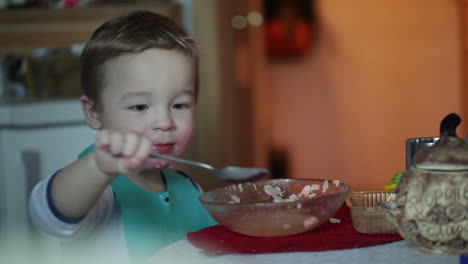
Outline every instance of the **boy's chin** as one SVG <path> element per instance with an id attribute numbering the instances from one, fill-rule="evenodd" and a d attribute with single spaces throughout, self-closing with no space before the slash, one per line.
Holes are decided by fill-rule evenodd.
<path id="1" fill-rule="evenodd" d="M 171 166 L 172 164 L 172 162 L 164 160 L 156 159 L 149 159 L 145 165 L 145 169 L 146 168 L 149 170 L 160 170 L 165 169 Z"/>

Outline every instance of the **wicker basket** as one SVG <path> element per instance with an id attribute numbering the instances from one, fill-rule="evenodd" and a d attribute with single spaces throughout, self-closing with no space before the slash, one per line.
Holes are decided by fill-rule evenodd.
<path id="1" fill-rule="evenodd" d="M 383 202 L 393 202 L 389 200 L 394 198 L 390 196 L 393 192 L 384 191 L 380 192 L 376 191 L 352 191 L 346 201 L 351 210 L 351 215 L 354 228 L 359 232 L 364 233 L 396 233 L 397 231 L 395 227 L 392 223 L 384 209 L 377 204 Z"/>

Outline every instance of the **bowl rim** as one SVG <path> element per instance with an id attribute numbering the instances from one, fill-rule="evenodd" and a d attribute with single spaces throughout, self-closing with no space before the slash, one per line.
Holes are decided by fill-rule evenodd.
<path id="1" fill-rule="evenodd" d="M 198 196 L 198 198 L 202 204 L 212 205 L 235 206 L 239 207 L 240 206 L 250 206 L 248 207 L 257 206 L 274 206 L 287 204 L 292 205 L 299 203 L 303 203 L 322 200 L 338 196 L 345 194 L 345 201 L 348 196 L 350 192 L 350 186 L 340 180 L 340 186 L 342 185 L 346 188 L 341 192 L 331 195 L 308 199 L 303 200 L 278 202 L 258 203 L 248 203 L 244 204 L 240 203 L 235 203 L 231 204 L 223 202 L 223 203 L 219 202 L 215 202 L 203 200 L 203 196 L 211 192 L 218 191 L 222 190 L 231 186 L 248 183 L 253 183 L 249 182 L 230 184 L 223 187 L 220 187 L 204 192 Z M 321 181 L 323 182 L 328 181 L 330 182 L 334 180 L 325 179 L 305 178 L 278 178 L 276 179 L 268 179 L 256 181 L 254 182 L 264 182 L 287 181 L 285 182 L 294 181 Z"/>

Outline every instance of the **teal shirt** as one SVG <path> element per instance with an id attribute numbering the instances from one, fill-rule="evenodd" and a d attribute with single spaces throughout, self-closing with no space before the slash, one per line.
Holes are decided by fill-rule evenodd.
<path id="1" fill-rule="evenodd" d="M 161 248 L 185 237 L 188 232 L 193 232 L 204 228 L 210 226 L 218 224 L 208 213 L 198 199 L 200 192 L 188 177 L 173 169 L 164 169 L 162 175 L 166 184 L 166 192 L 154 193 L 145 190 L 136 185 L 123 175 L 118 176 L 111 184 L 116 200 L 116 205 L 120 208 L 124 225 L 126 240 L 130 256 L 134 262 L 138 263 L 147 259 L 155 253 L 155 251 Z M 93 150 L 92 145 L 80 154 L 80 158 Z"/>

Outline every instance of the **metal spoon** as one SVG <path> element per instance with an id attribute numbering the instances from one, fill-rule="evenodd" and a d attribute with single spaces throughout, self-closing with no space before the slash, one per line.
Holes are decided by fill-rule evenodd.
<path id="1" fill-rule="evenodd" d="M 260 168 L 238 167 L 231 166 L 220 168 L 216 168 L 208 164 L 203 163 L 194 161 L 177 158 L 156 153 L 151 153 L 150 156 L 152 158 L 163 159 L 180 163 L 201 167 L 206 169 L 212 171 L 215 176 L 224 181 L 233 182 L 239 182 L 251 180 L 270 174 L 270 172 L 266 169 Z"/>

